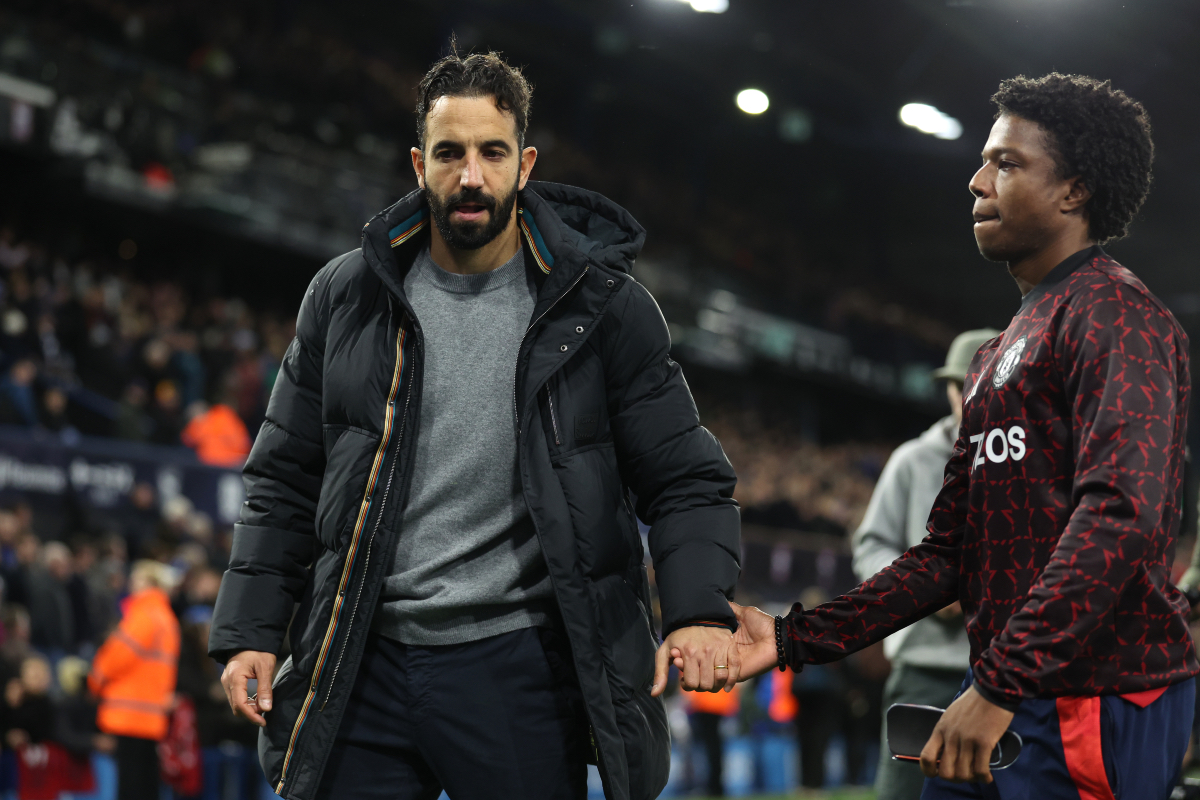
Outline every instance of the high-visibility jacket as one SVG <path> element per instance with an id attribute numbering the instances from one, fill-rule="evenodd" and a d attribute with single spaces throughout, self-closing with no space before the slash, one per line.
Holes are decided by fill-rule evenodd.
<path id="1" fill-rule="evenodd" d="M 180 639 L 179 625 L 164 591 L 152 588 L 141 591 L 128 599 L 122 621 L 97 652 L 89 679 L 89 687 L 100 700 L 97 723 L 101 731 L 108 734 L 157 740 L 165 737 L 176 684 Z"/>
<path id="2" fill-rule="evenodd" d="M 727 717 L 734 716 L 740 711 L 740 684 L 730 692 L 721 691 L 716 693 L 706 692 L 688 692 L 686 696 L 688 700 L 688 711 L 694 712 L 714 714 Z"/>
<path id="3" fill-rule="evenodd" d="M 181 433 L 181 442 L 195 450 L 200 461 L 214 466 L 241 467 L 251 449 L 252 443 L 244 423 L 234 410 L 227 405 L 217 404 L 192 419 Z"/>

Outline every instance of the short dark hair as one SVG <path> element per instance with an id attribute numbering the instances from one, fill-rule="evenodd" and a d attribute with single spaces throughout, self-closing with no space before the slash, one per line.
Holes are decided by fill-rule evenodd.
<path id="1" fill-rule="evenodd" d="M 463 97 L 491 96 L 495 98 L 497 108 L 513 115 L 519 147 L 523 148 L 532 97 L 532 87 L 519 69 L 510 65 L 495 51 L 461 57 L 452 39 L 449 54 L 434 63 L 418 85 L 416 107 L 418 146 L 424 149 L 427 114 L 436 100 L 444 96 Z"/>
<path id="2" fill-rule="evenodd" d="M 1035 80 L 1021 76 L 1003 81 L 992 100 L 998 108 L 996 118 L 1009 114 L 1034 122 L 1044 130 L 1057 163 L 1057 173 L 1063 178 L 1079 176 L 1092 195 L 1087 204 L 1090 237 L 1101 243 L 1126 236 L 1131 223 L 1149 191 L 1154 150 L 1148 114 L 1141 104 L 1106 81 L 1085 76 L 1051 73 Z"/>

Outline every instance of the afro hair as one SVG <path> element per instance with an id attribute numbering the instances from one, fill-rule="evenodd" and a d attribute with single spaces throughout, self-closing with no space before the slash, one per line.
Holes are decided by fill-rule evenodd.
<path id="1" fill-rule="evenodd" d="M 1057 162 L 1058 174 L 1063 178 L 1079 176 L 1092 195 L 1087 204 L 1090 237 L 1100 243 L 1124 237 L 1149 191 L 1154 150 L 1149 119 L 1141 104 L 1105 81 L 1083 76 L 1051 73 L 1035 80 L 1021 76 L 1003 81 L 992 99 L 998 109 L 996 117 L 1009 114 L 1034 122 L 1044 130 Z"/>

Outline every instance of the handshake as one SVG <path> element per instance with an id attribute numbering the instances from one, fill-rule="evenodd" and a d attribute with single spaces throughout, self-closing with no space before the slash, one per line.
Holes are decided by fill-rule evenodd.
<path id="1" fill-rule="evenodd" d="M 743 606 L 730 602 L 739 624 L 737 632 L 732 634 L 723 627 L 692 626 L 678 629 L 667 636 L 657 651 L 652 696 L 659 696 L 665 691 L 669 668 L 672 662 L 680 672 L 682 689 L 693 691 L 717 692 L 722 690 L 731 691 L 736 684 L 768 671 L 778 663 L 778 652 L 775 637 L 775 618 L 756 608 Z"/>

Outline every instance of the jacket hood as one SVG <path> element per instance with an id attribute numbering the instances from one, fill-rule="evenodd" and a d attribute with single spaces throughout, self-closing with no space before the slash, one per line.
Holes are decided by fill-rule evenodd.
<path id="1" fill-rule="evenodd" d="M 645 240 L 645 230 L 628 211 L 602 195 L 580 188 L 549 182 L 529 181 L 521 197 L 523 205 L 533 212 L 538 223 L 546 217 L 544 236 L 556 231 L 560 243 L 571 247 L 606 266 L 629 274 Z"/>
<path id="2" fill-rule="evenodd" d="M 551 275 L 557 262 L 580 264 L 590 259 L 610 269 L 629 273 L 644 243 L 645 231 L 629 212 L 600 194 L 579 188 L 549 182 L 529 181 L 520 194 L 518 224 L 542 273 Z M 430 212 L 423 191 L 417 189 L 375 216 L 364 226 L 362 251 L 372 268 L 392 291 L 402 296 L 402 270 L 396 270 L 388 253 L 407 243 L 415 244 L 428 234 Z M 567 278 L 559 269 L 554 284 Z"/>

